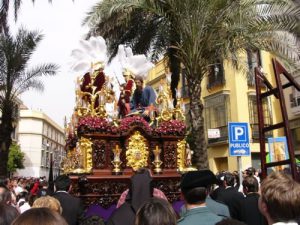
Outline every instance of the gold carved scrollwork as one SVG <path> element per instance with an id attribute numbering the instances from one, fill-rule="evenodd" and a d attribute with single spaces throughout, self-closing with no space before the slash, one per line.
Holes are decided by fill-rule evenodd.
<path id="1" fill-rule="evenodd" d="M 148 154 L 149 156 L 148 148 L 146 144 L 147 143 L 145 138 L 141 135 L 139 131 L 135 131 L 133 135 L 129 138 L 129 141 L 126 153 L 127 165 L 128 166 L 132 167 L 134 171 L 138 170 L 140 168 L 147 166 Z"/>
<path id="2" fill-rule="evenodd" d="M 90 173 L 92 170 L 92 143 L 89 139 L 82 137 L 81 137 L 75 148 L 69 151 L 66 157 L 63 161 L 63 166 L 62 164 L 63 169 L 63 173 L 67 174 L 72 173 Z"/>
<path id="3" fill-rule="evenodd" d="M 172 109 L 170 108 L 169 107 L 169 102 L 170 100 L 168 96 L 171 94 L 169 93 L 164 92 L 166 91 L 161 90 L 158 95 L 156 100 L 156 104 L 159 105 L 160 105 L 161 109 L 160 116 L 156 119 L 159 121 L 167 121 L 171 120 L 173 115 L 172 113 Z"/>
<path id="4" fill-rule="evenodd" d="M 178 141 L 177 146 L 177 167 L 179 171 L 183 171 L 185 167 L 185 156 L 186 146 L 186 142 L 184 139 L 180 141 Z"/>

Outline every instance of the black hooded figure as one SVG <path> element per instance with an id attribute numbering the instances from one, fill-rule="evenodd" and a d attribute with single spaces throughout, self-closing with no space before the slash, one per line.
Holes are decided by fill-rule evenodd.
<path id="1" fill-rule="evenodd" d="M 107 222 L 107 225 L 130 225 L 134 224 L 135 216 L 138 210 L 145 202 L 149 201 L 152 197 L 153 190 L 152 183 L 152 177 L 147 169 L 141 169 L 136 172 L 136 174 L 132 176 L 131 181 L 131 186 L 129 190 L 129 194 L 127 195 L 125 203 L 119 208 L 114 212 Z"/>

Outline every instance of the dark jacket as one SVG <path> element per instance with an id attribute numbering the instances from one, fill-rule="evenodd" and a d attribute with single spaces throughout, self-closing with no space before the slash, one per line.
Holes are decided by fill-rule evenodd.
<path id="1" fill-rule="evenodd" d="M 259 210 L 258 205 L 259 194 L 257 193 L 248 193 L 244 199 L 242 199 L 241 208 L 241 221 L 245 222 L 248 225 L 267 225 L 267 223 L 265 219 Z"/>
<path id="2" fill-rule="evenodd" d="M 240 220 L 241 218 L 241 202 L 244 197 L 242 193 L 237 191 L 234 187 L 229 187 L 225 189 L 219 191 L 216 201 L 222 202 L 228 206 L 230 213 L 231 217 L 234 219 Z"/>
<path id="3" fill-rule="evenodd" d="M 80 199 L 69 194 L 69 193 L 62 191 L 58 191 L 52 196 L 59 200 L 60 203 L 63 211 L 62 210 L 62 215 L 65 219 L 69 225 L 75 225 L 79 224 L 79 220 L 83 213 L 83 205 Z"/>
<path id="4" fill-rule="evenodd" d="M 133 225 L 134 223 L 136 213 L 128 202 L 126 202 L 123 204 L 117 209 L 114 212 L 108 220 L 106 224 L 107 225 Z"/>

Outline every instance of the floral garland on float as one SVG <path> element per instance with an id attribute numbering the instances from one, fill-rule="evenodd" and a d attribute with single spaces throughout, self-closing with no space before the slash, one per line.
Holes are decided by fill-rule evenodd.
<path id="1" fill-rule="evenodd" d="M 159 135 L 161 136 L 162 135 L 181 136 L 185 135 L 186 131 L 186 126 L 184 122 L 179 120 L 171 120 L 167 121 L 161 121 L 163 122 L 159 123 L 159 126 L 154 129 L 154 132 Z"/>
<path id="2" fill-rule="evenodd" d="M 118 133 L 118 129 L 113 122 L 109 122 L 107 119 L 99 117 L 87 116 L 79 119 L 77 130 L 78 135 L 82 135 L 88 133 L 105 133 L 116 134 Z"/>
<path id="3" fill-rule="evenodd" d="M 142 117 L 140 116 L 134 116 L 130 117 L 127 117 L 122 119 L 120 123 L 119 130 L 122 133 L 126 132 L 131 128 L 135 126 L 137 126 L 143 128 L 147 133 L 151 133 L 152 131 L 152 129 L 148 122 Z"/>

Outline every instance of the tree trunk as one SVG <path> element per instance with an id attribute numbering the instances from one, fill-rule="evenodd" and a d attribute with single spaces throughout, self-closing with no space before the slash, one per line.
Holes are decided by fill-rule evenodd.
<path id="1" fill-rule="evenodd" d="M 7 164 L 9 151 L 9 148 L 12 142 L 11 135 L 13 131 L 12 122 L 12 110 L 10 110 L 10 106 L 6 107 L 3 107 L 1 122 L 0 127 L 0 176 L 8 176 Z"/>
<path id="2" fill-rule="evenodd" d="M 190 109 L 189 113 L 191 122 L 191 139 L 193 140 L 190 147 L 194 152 L 192 160 L 193 164 L 199 169 L 208 169 L 207 142 L 206 144 L 204 124 L 203 109 L 204 107 L 201 98 L 201 81 L 199 76 L 195 75 L 191 78 L 188 78 L 189 89 L 190 105 Z"/>
<path id="3" fill-rule="evenodd" d="M 177 103 L 176 92 L 178 85 L 180 78 L 180 62 L 178 58 L 176 56 L 177 50 L 173 48 L 169 48 L 168 50 L 168 54 L 170 66 L 171 78 L 171 82 L 170 87 L 172 95 L 173 101 L 173 106 L 176 107 Z"/>
<path id="4" fill-rule="evenodd" d="M 170 87 L 172 95 L 173 101 L 173 106 L 176 107 L 177 103 L 176 92 L 178 91 L 177 89 L 180 78 L 180 72 L 181 68 L 180 61 L 178 57 L 178 51 L 176 48 L 170 47 L 169 46 L 167 53 L 168 53 L 169 61 L 169 66 L 171 74 L 171 82 Z M 171 18 L 171 22 L 173 25 L 173 29 L 170 30 L 171 34 L 170 35 L 171 38 L 170 43 L 171 46 L 176 46 L 176 44 L 180 42 L 180 37 L 178 34 L 176 24 Z M 175 28 L 174 26 L 175 24 Z"/>

